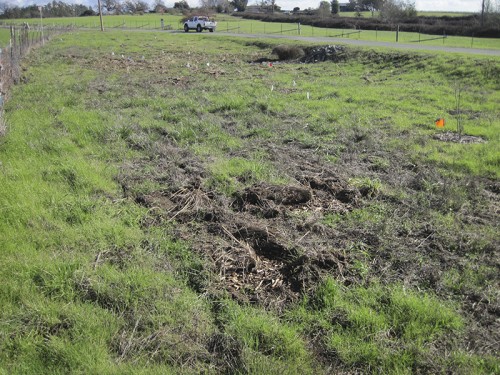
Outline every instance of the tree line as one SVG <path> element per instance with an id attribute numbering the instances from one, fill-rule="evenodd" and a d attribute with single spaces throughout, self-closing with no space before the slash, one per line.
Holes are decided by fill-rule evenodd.
<path id="1" fill-rule="evenodd" d="M 0 18 L 5 19 L 34 18 L 40 17 L 40 8 L 43 15 L 43 17 L 64 17 L 87 16 L 91 16 L 96 14 L 92 8 L 92 7 L 79 4 L 68 4 L 61 1 L 52 0 L 54 1 L 40 7 L 35 4 L 24 7 L 18 6 L 9 2 L 0 2 Z"/>

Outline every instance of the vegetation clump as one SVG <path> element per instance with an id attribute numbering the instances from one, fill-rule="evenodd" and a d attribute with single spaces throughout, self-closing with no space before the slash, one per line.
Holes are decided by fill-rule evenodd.
<path id="1" fill-rule="evenodd" d="M 272 51 L 272 55 L 277 55 L 279 60 L 293 60 L 298 59 L 304 56 L 305 53 L 303 49 L 295 45 L 279 45 L 275 47 L 274 47 Z"/>

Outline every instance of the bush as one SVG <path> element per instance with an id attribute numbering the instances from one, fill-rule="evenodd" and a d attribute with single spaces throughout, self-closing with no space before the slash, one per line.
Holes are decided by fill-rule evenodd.
<path id="1" fill-rule="evenodd" d="M 272 54 L 273 54 L 278 56 L 279 60 L 291 60 L 300 58 L 304 56 L 305 54 L 303 49 L 299 47 L 291 45 L 279 45 L 273 49 Z"/>

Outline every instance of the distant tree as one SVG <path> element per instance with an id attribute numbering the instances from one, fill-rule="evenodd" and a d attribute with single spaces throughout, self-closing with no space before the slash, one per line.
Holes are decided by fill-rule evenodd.
<path id="1" fill-rule="evenodd" d="M 269 0 L 269 2 L 271 6 L 271 12 L 274 13 L 276 9 L 277 10 L 280 10 L 276 8 L 276 0 Z"/>
<path id="2" fill-rule="evenodd" d="M 140 0 L 126 0 L 124 3 L 124 10 L 126 13 L 137 14 L 143 14 L 149 10 L 149 5 L 146 1 Z"/>
<path id="3" fill-rule="evenodd" d="M 358 0 L 349 0 L 349 2 L 346 7 L 348 11 L 354 11 L 359 10 L 359 7 L 360 5 Z"/>
<path id="4" fill-rule="evenodd" d="M 215 8 L 217 4 L 217 0 L 200 0 L 199 2 L 200 8 L 202 8 L 206 10 L 211 9 L 215 9 Z"/>
<path id="5" fill-rule="evenodd" d="M 12 8 L 13 8 L 13 4 L 9 1 L 1 1 L 0 4 L 0 14 L 3 14 L 8 10 Z"/>
<path id="6" fill-rule="evenodd" d="M 175 2 L 174 5 L 174 9 L 185 10 L 189 10 L 190 8 L 190 7 L 186 0 L 182 0 L 178 2 Z"/>
<path id="7" fill-rule="evenodd" d="M 95 16 L 96 14 L 96 12 L 95 11 L 91 9 L 88 9 L 86 10 L 80 14 L 78 15 L 81 17 L 91 16 Z"/>
<path id="8" fill-rule="evenodd" d="M 294 7 L 292 11 L 294 14 L 301 12 L 300 11 L 300 7 Z"/>
<path id="9" fill-rule="evenodd" d="M 380 10 L 386 1 L 387 0 L 361 0 L 361 4 L 363 9 L 366 10 L 368 10 L 372 12 L 372 16 L 374 16 L 374 12 L 377 10 Z"/>
<path id="10" fill-rule="evenodd" d="M 275 11 L 279 11 L 281 8 L 276 4 L 276 0 L 261 0 L 260 3 L 260 8 L 269 12 L 274 13 Z"/>
<path id="11" fill-rule="evenodd" d="M 153 9 L 155 13 L 164 13 L 167 8 L 163 0 L 155 0 L 153 4 Z"/>
<path id="12" fill-rule="evenodd" d="M 331 3 L 331 13 L 335 15 L 339 14 L 340 10 L 340 5 L 338 0 L 332 0 Z"/>
<path id="13" fill-rule="evenodd" d="M 498 27 L 500 24 L 500 0 L 481 0 L 481 8 L 480 21 L 481 27 L 487 26 Z"/>
<path id="14" fill-rule="evenodd" d="M 482 26 L 483 28 L 486 15 L 490 12 L 491 8 L 491 1 L 489 0 L 482 0 L 481 3 L 481 19 L 480 17 L 481 23 L 481 28 Z"/>
<path id="15" fill-rule="evenodd" d="M 323 18 L 326 17 L 328 17 L 331 13 L 331 6 L 329 2 L 325 0 L 324 0 L 320 2 L 318 9 L 318 15 Z"/>
<path id="16" fill-rule="evenodd" d="M 81 4 L 67 4 L 63 2 L 54 0 L 42 7 L 42 14 L 46 17 L 70 17 L 93 14 L 92 8 Z M 36 18 L 40 17 L 40 12 L 38 6 L 34 4 L 25 7 L 11 6 L 10 3 L 0 3 L 0 8 L 1 18 Z"/>
<path id="17" fill-rule="evenodd" d="M 118 11 L 122 9 L 121 4 L 118 0 L 103 0 L 102 6 L 106 11 L 106 13 L 113 13 L 117 14 L 121 13 Z"/>
<path id="18" fill-rule="evenodd" d="M 234 0 L 229 3 L 239 12 L 241 12 L 245 11 L 248 4 L 248 0 Z"/>
<path id="19" fill-rule="evenodd" d="M 416 17 L 417 15 L 415 4 L 413 1 L 405 0 L 387 0 L 383 5 L 380 10 L 380 17 L 388 21 L 394 22 L 397 21 Z"/>
<path id="20" fill-rule="evenodd" d="M 16 6 L 9 6 L 3 9 L 2 19 L 3 18 L 10 19 L 21 18 L 21 13 L 22 11 L 20 7 Z"/>
<path id="21" fill-rule="evenodd" d="M 314 8 L 309 7 L 304 10 L 303 11 L 304 14 L 309 15 L 314 15 L 316 12 L 316 10 L 312 9 Z"/>
<path id="22" fill-rule="evenodd" d="M 137 2 L 136 0 L 136 9 L 138 13 L 146 13 L 149 9 L 149 3 L 146 1 L 142 0 L 138 0 Z"/>
<path id="23" fill-rule="evenodd" d="M 125 13 L 129 13 L 134 14 L 135 12 L 135 4 L 134 0 L 125 0 L 123 4 L 123 10 Z"/>
<path id="24" fill-rule="evenodd" d="M 216 4 L 215 9 L 217 12 L 217 13 L 221 13 L 226 12 L 224 13 L 229 13 L 230 9 L 230 4 L 229 0 L 216 0 Z"/>

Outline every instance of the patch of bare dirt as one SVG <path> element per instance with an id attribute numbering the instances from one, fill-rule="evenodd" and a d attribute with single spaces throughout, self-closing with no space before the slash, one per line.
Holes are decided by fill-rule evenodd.
<path id="1" fill-rule="evenodd" d="M 281 309 L 287 304 L 313 288 L 324 274 L 333 275 L 348 282 L 356 276 L 349 271 L 349 258 L 338 249 L 341 243 L 333 229 L 321 223 L 326 213 L 346 213 L 359 203 L 360 193 L 325 165 L 311 163 L 304 160 L 289 161 L 288 168 L 296 182 L 288 185 L 276 185 L 265 183 L 258 183 L 237 192 L 231 197 L 226 197 L 206 188 L 203 182 L 205 173 L 199 161 L 192 155 L 188 158 L 167 139 L 150 147 L 168 150 L 155 160 L 156 170 L 147 178 L 160 180 L 165 189 L 145 194 L 133 194 L 134 186 L 139 183 L 144 165 L 151 161 L 145 160 L 127 166 L 127 172 L 120 177 L 125 193 L 134 197 L 136 202 L 149 208 L 156 218 L 145 225 L 155 225 L 166 222 L 176 222 L 174 233 L 177 237 L 192 244 L 193 249 L 205 257 L 218 279 L 209 287 L 214 294 L 223 289 L 239 301 L 252 302 Z"/>
<path id="2" fill-rule="evenodd" d="M 481 137 L 462 134 L 460 134 L 453 132 L 448 131 L 448 132 L 439 133 L 433 136 L 434 138 L 440 141 L 457 143 L 466 144 L 484 143 L 487 141 Z"/>

